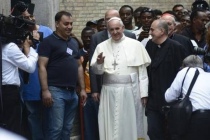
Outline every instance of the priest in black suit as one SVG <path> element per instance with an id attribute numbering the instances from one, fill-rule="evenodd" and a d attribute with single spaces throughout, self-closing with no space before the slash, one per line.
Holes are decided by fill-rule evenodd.
<path id="1" fill-rule="evenodd" d="M 162 107 L 166 105 L 165 99 L 164 96 L 165 91 L 169 88 L 175 77 L 180 68 L 182 61 L 183 60 L 185 55 L 184 52 L 185 52 L 183 46 L 177 42 L 169 38 L 168 37 L 168 26 L 166 21 L 164 20 L 158 19 L 160 20 L 155 20 L 152 24 L 149 32 L 153 39 L 149 41 L 146 46 L 146 49 L 152 61 L 150 66 L 148 67 L 149 85 L 149 92 L 148 101 L 146 107 L 146 113 L 148 121 L 148 134 L 150 138 L 150 140 L 167 140 L 165 137 L 165 133 L 164 129 L 165 125 L 165 116 L 163 112 L 162 111 Z"/>
<path id="2" fill-rule="evenodd" d="M 90 67 L 90 81 L 92 97 L 93 97 L 95 101 L 99 101 L 99 95 L 102 85 L 102 76 L 100 75 L 95 75 L 92 71 Z M 93 54 L 97 45 L 111 37 L 107 30 L 103 30 L 103 31 L 97 33 L 93 35 L 91 39 L 90 52 L 90 62 L 92 58 L 92 56 Z M 119 14 L 120 13 L 116 10 L 115 10 L 111 9 L 113 10 L 108 10 L 105 14 L 105 21 L 108 21 L 110 18 L 115 17 L 120 17 Z M 134 35 L 133 33 L 126 31 L 124 31 L 124 35 L 131 38 L 136 39 L 135 33 Z"/>

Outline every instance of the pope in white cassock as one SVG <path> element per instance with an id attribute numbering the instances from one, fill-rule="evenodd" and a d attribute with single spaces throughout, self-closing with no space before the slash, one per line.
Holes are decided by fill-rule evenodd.
<path id="1" fill-rule="evenodd" d="M 100 140 L 139 140 L 144 138 L 143 115 L 142 107 L 146 104 L 148 93 L 148 79 L 146 67 L 152 62 L 145 48 L 139 41 L 125 37 L 123 33 L 124 29 L 124 26 L 120 18 L 116 17 L 112 17 L 107 23 L 108 30 L 111 36 L 111 38 L 101 43 L 97 46 L 91 61 L 91 67 L 96 74 L 103 75 L 103 84 L 100 97 L 100 101 L 99 112 L 98 116 L 99 126 Z"/>

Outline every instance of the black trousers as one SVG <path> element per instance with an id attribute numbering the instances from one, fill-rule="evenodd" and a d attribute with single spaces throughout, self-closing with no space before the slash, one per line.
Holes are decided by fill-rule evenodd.
<path id="1" fill-rule="evenodd" d="M 164 113 L 158 110 L 153 110 L 147 109 L 147 117 L 148 127 L 148 131 L 147 133 L 150 139 L 151 140 L 170 140 L 169 135 L 167 128 L 167 121 L 166 117 Z"/>
<path id="2" fill-rule="evenodd" d="M 1 104 L 1 110 L 0 114 L 1 118 L 1 123 L 7 124 L 5 128 L 15 133 L 20 134 L 21 130 L 21 103 L 20 96 L 19 87 L 14 85 L 3 85 L 2 88 L 2 101 L 3 103 Z M 2 109 L 2 104 L 3 104 L 3 112 Z"/>
<path id="3" fill-rule="evenodd" d="M 197 111 L 192 114 L 191 123 L 190 121 L 189 131 L 188 131 L 186 136 L 186 140 L 210 140 L 210 110 L 206 111 L 204 111 L 200 110 L 202 111 Z"/>

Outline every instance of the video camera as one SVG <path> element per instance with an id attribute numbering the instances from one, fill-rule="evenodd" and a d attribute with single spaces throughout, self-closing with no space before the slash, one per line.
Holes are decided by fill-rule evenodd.
<path id="1" fill-rule="evenodd" d="M 43 33 L 42 32 L 38 32 L 40 36 L 40 39 L 38 40 L 34 39 L 33 36 L 33 31 L 31 27 L 35 26 L 36 23 L 34 21 L 24 18 L 25 17 L 20 14 L 27 10 L 33 13 L 34 5 L 35 4 L 30 4 L 33 6 L 29 6 L 27 5 L 23 2 L 19 1 L 13 8 L 10 16 L 5 16 L 2 14 L 0 14 L 0 33 L 1 41 L 3 44 L 7 43 L 12 42 L 16 43 L 18 45 L 22 43 L 28 36 L 30 40 L 32 40 L 34 46 L 41 41 L 42 41 L 43 37 Z"/>
<path id="2" fill-rule="evenodd" d="M 19 44 L 26 39 L 27 36 L 29 36 L 29 39 L 32 40 L 33 40 L 33 36 L 31 31 L 29 30 L 29 26 L 34 26 L 35 24 L 35 23 L 29 20 L 24 19 L 22 16 L 11 16 L 11 15 L 7 17 L 1 14 L 0 15 L 0 34 L 2 43 L 15 42 L 13 43 Z"/>
<path id="3" fill-rule="evenodd" d="M 203 55 L 204 57 L 204 61 L 205 63 L 209 63 L 210 61 L 210 52 L 208 50 L 198 47 L 194 47 L 194 54 L 199 55 Z"/>
<path id="4" fill-rule="evenodd" d="M 33 30 L 34 30 L 36 25 L 35 20 L 34 21 L 30 15 L 29 18 L 25 16 L 22 16 L 23 12 L 27 12 L 31 15 L 33 15 L 34 4 L 27 5 L 23 2 L 19 1 L 13 8 L 10 16 L 5 16 L 2 14 L 0 14 L 0 38 L 1 44 L 5 44 L 8 43 L 13 42 L 18 45 L 20 45 L 26 40 L 27 36 L 33 43 L 32 47 L 36 48 L 38 42 L 39 43 L 43 38 L 43 34 L 42 32 L 38 32 L 39 34 L 39 39 L 34 39 L 33 34 Z M 25 84 L 27 84 L 29 80 L 29 75 L 28 73 L 23 71 L 23 80 Z"/>

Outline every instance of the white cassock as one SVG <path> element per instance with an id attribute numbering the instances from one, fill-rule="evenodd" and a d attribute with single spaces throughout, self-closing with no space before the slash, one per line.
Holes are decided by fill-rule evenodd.
<path id="1" fill-rule="evenodd" d="M 143 45 L 139 42 L 133 39 L 123 36 L 120 40 L 116 42 L 111 38 L 101 43 L 97 46 L 91 61 L 91 66 L 93 70 L 96 74 L 103 74 L 103 84 L 100 97 L 100 102 L 98 118 L 99 124 L 99 128 L 100 140 L 136 140 L 139 138 L 144 138 L 143 113 L 142 108 L 141 97 L 148 97 L 148 79 L 146 67 L 152 62 L 148 54 Z M 104 63 L 100 65 L 97 64 L 97 57 L 102 51 L 105 58 Z M 113 65 L 115 61 L 118 65 Z"/>

